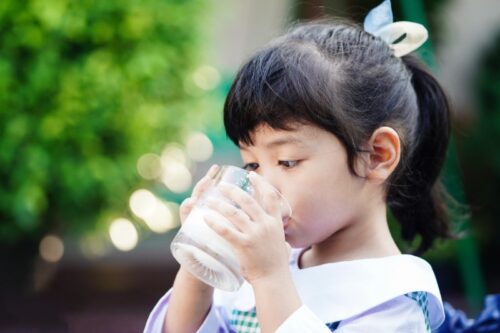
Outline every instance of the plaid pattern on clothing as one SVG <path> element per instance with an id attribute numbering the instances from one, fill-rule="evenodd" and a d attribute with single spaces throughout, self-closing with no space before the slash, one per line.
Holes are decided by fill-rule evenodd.
<path id="1" fill-rule="evenodd" d="M 431 332 L 429 317 L 427 292 L 420 291 L 416 292 L 412 292 L 404 295 L 414 300 L 418 304 L 422 311 L 424 316 L 425 321 L 426 329 L 427 332 Z"/>
<path id="2" fill-rule="evenodd" d="M 256 311 L 255 307 L 249 311 L 243 311 L 235 309 L 232 311 L 231 320 L 231 326 L 235 329 L 237 333 L 260 333 L 260 327 L 257 318 Z M 339 327 L 340 322 L 334 322 L 328 323 L 326 325 L 332 333 Z"/>
<path id="3" fill-rule="evenodd" d="M 338 327 L 340 323 L 340 321 L 336 321 L 338 322 L 327 323 L 326 326 L 331 330 L 329 331 L 334 332 Z"/>
<path id="4" fill-rule="evenodd" d="M 260 333 L 260 328 L 257 317 L 256 313 L 256 309 L 255 307 L 249 311 L 244 311 L 233 309 L 231 317 L 231 326 L 235 329 L 237 333 Z"/>

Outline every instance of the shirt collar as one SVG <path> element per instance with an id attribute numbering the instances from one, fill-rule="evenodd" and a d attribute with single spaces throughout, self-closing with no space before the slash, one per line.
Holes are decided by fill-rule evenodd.
<path id="1" fill-rule="evenodd" d="M 302 250 L 294 249 L 290 259 L 290 264 L 293 279 L 303 303 L 313 311 L 323 322 L 336 322 L 355 316 L 395 298 L 409 293 L 418 291 L 427 292 L 429 316 L 429 321 L 432 328 L 438 327 L 444 319 L 444 312 L 438 285 L 431 266 L 423 259 L 410 255 L 400 255 L 378 258 L 355 260 L 325 264 L 304 269 L 298 268 L 298 259 Z M 252 288 L 246 281 L 238 292 L 230 293 L 218 291 L 218 299 L 220 303 L 230 304 L 241 310 L 248 310 L 256 306 Z"/>

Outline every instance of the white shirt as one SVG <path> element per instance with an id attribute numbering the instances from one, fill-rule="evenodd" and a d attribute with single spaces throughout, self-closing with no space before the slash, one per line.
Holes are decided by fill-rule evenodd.
<path id="1" fill-rule="evenodd" d="M 328 333 L 334 331 L 338 333 L 394 332 L 423 333 L 437 328 L 444 319 L 444 312 L 438 285 L 431 267 L 425 260 L 409 255 L 399 255 L 381 258 L 356 260 L 321 265 L 304 269 L 298 268 L 298 260 L 301 250 L 294 250 L 291 255 L 290 264 L 293 280 L 304 305 L 282 323 L 275 333 Z M 215 291 L 213 304 L 198 333 L 243 333 L 260 332 L 255 311 L 255 301 L 252 288 L 246 281 L 239 290 L 234 292 Z M 144 333 L 161 333 L 170 295 L 170 291 L 162 297 L 149 316 Z"/>

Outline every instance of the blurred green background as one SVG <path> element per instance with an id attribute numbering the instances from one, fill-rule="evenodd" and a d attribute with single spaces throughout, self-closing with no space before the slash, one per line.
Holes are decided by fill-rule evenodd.
<path id="1" fill-rule="evenodd" d="M 42 0 L 17 1 L 1 0 L 0 5 L 0 213 L 0 306 L 7 310 L 0 318 L 0 330 L 13 331 L 36 327 L 46 332 L 95 331 L 95 327 L 106 327 L 105 332 L 132 332 L 141 330 L 154 303 L 170 285 L 177 266 L 167 248 L 178 226 L 177 207 L 211 163 L 240 164 L 236 150 L 224 136 L 221 113 L 225 95 L 236 70 L 245 58 L 296 20 L 327 16 L 349 17 L 359 22 L 380 1 L 316 0 L 303 1 L 123 0 L 94 1 Z M 468 206 L 468 216 L 455 215 L 455 226 L 464 233 L 461 241 L 441 243 L 425 257 L 433 263 L 446 300 L 475 314 L 485 293 L 500 292 L 500 270 L 497 263 L 500 209 L 496 195 L 500 182 L 500 32 L 500 9 L 490 1 L 427 0 L 423 1 L 392 1 L 396 19 L 424 22 L 430 29 L 431 39 L 419 52 L 448 90 L 454 107 L 454 138 L 444 178 L 456 200 Z"/>
<path id="2" fill-rule="evenodd" d="M 25 238 L 39 239 L 49 231 L 78 235 L 99 226 L 114 214 L 121 214 L 127 207 L 127 194 L 141 181 L 135 166 L 140 156 L 147 152 L 160 152 L 164 143 L 180 137 L 186 129 L 200 127 L 200 121 L 194 118 L 208 116 L 185 83 L 187 77 L 199 64 L 200 13 L 207 9 L 206 1 L 82 1 L 60 1 L 3 1 L 0 5 L 0 95 L 1 115 L 0 170 L 2 176 L 0 242 L 13 245 Z"/>

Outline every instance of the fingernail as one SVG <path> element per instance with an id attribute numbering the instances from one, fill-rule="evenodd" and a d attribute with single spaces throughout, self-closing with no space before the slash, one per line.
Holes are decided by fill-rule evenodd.
<path id="1" fill-rule="evenodd" d="M 218 168 L 218 166 L 219 165 L 215 164 L 211 166 L 208 172 L 208 173 L 211 177 L 214 176 Z"/>

